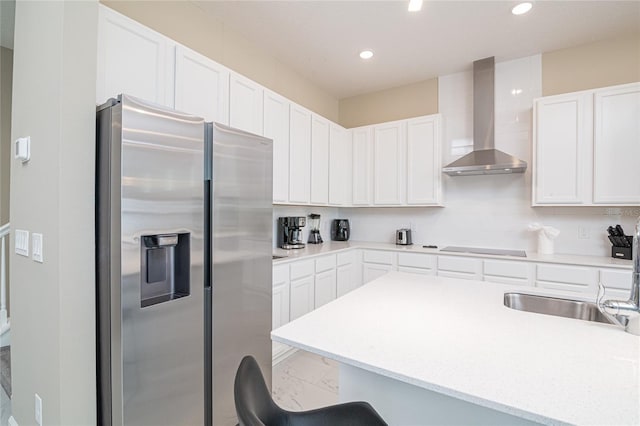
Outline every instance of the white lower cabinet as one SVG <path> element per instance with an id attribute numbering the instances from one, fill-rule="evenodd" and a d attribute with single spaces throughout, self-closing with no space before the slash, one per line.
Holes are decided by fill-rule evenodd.
<path id="1" fill-rule="evenodd" d="M 417 253 L 398 253 L 398 271 L 428 275 L 436 275 L 436 256 L 427 254 Z"/>
<path id="2" fill-rule="evenodd" d="M 365 284 L 378 278 L 386 274 L 386 273 L 397 269 L 396 253 L 392 251 L 374 250 L 363 250 L 362 261 L 363 261 L 362 268 L 362 282 Z"/>
<path id="3" fill-rule="evenodd" d="M 599 274 L 599 282 L 606 288 L 605 298 L 611 298 L 625 300 L 629 299 L 632 280 L 632 270 L 627 270 L 600 269 Z"/>
<path id="4" fill-rule="evenodd" d="M 483 281 L 505 284 L 513 284 L 527 286 L 534 286 L 535 266 L 532 262 L 505 261 L 490 259 L 483 260 Z"/>
<path id="5" fill-rule="evenodd" d="M 359 251 L 355 250 L 337 254 L 336 282 L 337 292 L 337 298 L 361 286 L 362 282 L 360 278 L 358 257 Z"/>
<path id="6" fill-rule="evenodd" d="M 336 299 L 337 290 L 336 283 L 336 255 L 321 256 L 315 260 L 315 294 L 314 307 L 317 308 L 331 301 Z"/>
<path id="7" fill-rule="evenodd" d="M 298 261 L 290 264 L 290 319 L 293 320 L 313 310 L 314 308 L 314 298 L 315 294 L 314 283 L 314 274 L 315 268 L 313 259 Z"/>
<path id="8" fill-rule="evenodd" d="M 437 261 L 437 275 L 445 277 L 481 280 L 482 278 L 482 260 L 477 258 L 471 258 L 448 256 L 438 256 Z"/>
<path id="9" fill-rule="evenodd" d="M 291 281 L 290 300 L 290 319 L 293 320 L 298 318 L 314 309 L 314 276 L 309 276 L 301 279 Z"/>
<path id="10" fill-rule="evenodd" d="M 290 292 L 289 271 L 289 265 L 275 265 L 273 269 L 272 316 L 272 329 L 275 329 L 289 322 L 290 306 L 289 296 Z M 274 359 L 286 352 L 288 348 L 287 346 L 277 342 L 272 342 L 272 356 Z"/>
<path id="11" fill-rule="evenodd" d="M 546 288 L 573 292 L 590 293 L 595 293 L 597 290 L 597 284 L 599 277 L 599 272 L 597 268 L 583 266 L 569 265 L 545 264 L 536 264 L 536 287 Z"/>

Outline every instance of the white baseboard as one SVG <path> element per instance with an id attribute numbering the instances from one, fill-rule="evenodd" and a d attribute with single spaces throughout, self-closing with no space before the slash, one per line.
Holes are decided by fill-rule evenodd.
<path id="1" fill-rule="evenodd" d="M 10 416 L 8 420 L 8 426 L 19 426 L 17 422 L 16 421 L 13 416 Z"/>

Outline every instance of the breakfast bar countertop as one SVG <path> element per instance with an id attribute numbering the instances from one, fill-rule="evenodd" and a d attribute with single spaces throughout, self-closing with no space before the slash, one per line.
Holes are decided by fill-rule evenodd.
<path id="1" fill-rule="evenodd" d="M 330 358 L 342 363 L 481 406 L 544 424 L 636 425 L 640 423 L 640 337 L 632 335 L 613 325 L 512 310 L 503 305 L 504 293 L 511 291 L 540 294 L 540 290 L 492 283 L 395 272 L 391 272 L 273 331 L 273 340 Z M 562 294 L 545 289 L 545 295 Z"/>

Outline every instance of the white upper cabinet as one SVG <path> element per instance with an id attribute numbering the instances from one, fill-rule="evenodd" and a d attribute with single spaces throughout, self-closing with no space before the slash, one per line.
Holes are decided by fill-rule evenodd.
<path id="1" fill-rule="evenodd" d="M 594 204 L 609 204 L 640 205 L 640 83 L 599 90 L 595 94 L 594 155 L 594 177 L 593 200 Z"/>
<path id="2" fill-rule="evenodd" d="M 441 205 L 441 156 L 440 152 L 441 138 L 441 120 L 439 114 L 408 120 L 407 125 L 407 205 Z"/>
<path id="3" fill-rule="evenodd" d="M 403 201 L 404 178 L 406 177 L 406 168 L 404 167 L 406 156 L 405 122 L 394 122 L 386 124 L 374 126 L 374 205 L 400 205 Z"/>
<path id="4" fill-rule="evenodd" d="M 310 198 L 311 204 L 318 205 L 328 205 L 329 199 L 329 121 L 313 113 L 311 125 L 311 194 Z"/>
<path id="5" fill-rule="evenodd" d="M 256 83 L 238 74 L 232 72 L 230 76 L 230 91 L 229 120 L 230 126 L 256 134 L 263 135 L 263 88 Z"/>
<path id="6" fill-rule="evenodd" d="M 124 93 L 173 108 L 173 69 L 174 65 L 173 50 L 174 43 L 169 39 L 106 7 L 99 7 L 96 99 L 98 104 L 102 104 L 108 99 Z"/>
<path id="7" fill-rule="evenodd" d="M 311 114 L 308 110 L 291 103 L 290 112 L 290 146 L 289 151 L 290 155 L 289 162 L 289 199 L 290 203 L 307 204 L 310 202 L 311 180 Z"/>
<path id="8" fill-rule="evenodd" d="M 352 204 L 360 206 L 372 204 L 372 197 L 373 175 L 372 171 L 373 165 L 372 132 L 372 126 L 357 128 L 352 130 L 352 151 L 353 155 L 352 168 Z"/>
<path id="9" fill-rule="evenodd" d="M 636 164 L 640 154 L 640 82 L 542 98 L 535 101 L 534 110 L 533 205 L 640 205 L 640 168 Z"/>
<path id="10" fill-rule="evenodd" d="M 289 116 L 290 102 L 284 98 L 270 91 L 265 91 L 264 98 L 264 136 L 273 140 L 273 203 L 285 203 L 289 201 L 289 133 L 290 129 L 289 120 Z"/>
<path id="11" fill-rule="evenodd" d="M 534 155 L 533 188 L 534 204 L 561 204 L 581 204 L 586 203 L 585 182 L 590 181 L 590 177 L 585 170 L 590 152 L 590 145 L 592 122 L 589 112 L 591 108 L 591 98 L 588 93 L 581 93 L 553 96 L 537 100 L 534 105 Z"/>
<path id="12" fill-rule="evenodd" d="M 229 124 L 229 73 L 228 69 L 204 56 L 182 46 L 178 45 L 175 51 L 175 109 L 202 117 L 207 121 L 218 122 L 224 124 Z"/>
<path id="13" fill-rule="evenodd" d="M 329 205 L 347 206 L 351 204 L 352 178 L 352 142 L 347 130 L 337 125 L 331 124 L 329 138 Z"/>

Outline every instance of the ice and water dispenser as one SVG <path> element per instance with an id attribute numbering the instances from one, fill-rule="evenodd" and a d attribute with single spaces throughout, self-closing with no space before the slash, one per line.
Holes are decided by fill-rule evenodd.
<path id="1" fill-rule="evenodd" d="M 190 233 L 172 233 L 141 236 L 141 248 L 140 301 L 141 307 L 146 307 L 176 299 L 190 294 Z"/>

